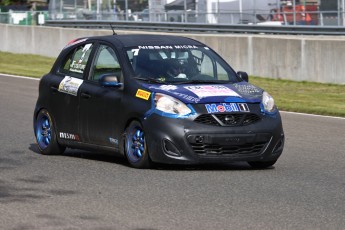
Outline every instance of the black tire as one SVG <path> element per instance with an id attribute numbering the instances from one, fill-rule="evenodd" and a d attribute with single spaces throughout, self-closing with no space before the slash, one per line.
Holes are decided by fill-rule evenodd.
<path id="1" fill-rule="evenodd" d="M 276 162 L 278 160 L 275 160 L 271 161 L 256 161 L 248 162 L 249 165 L 254 168 L 259 169 L 263 169 L 273 166 Z"/>
<path id="2" fill-rule="evenodd" d="M 48 112 L 47 110 L 43 109 L 41 110 L 40 110 L 36 118 L 35 125 L 35 132 L 36 142 L 38 147 L 41 154 L 48 155 L 61 154 L 65 151 L 65 147 L 60 145 L 57 141 L 57 139 L 54 125 L 53 120 L 51 116 Z"/>
<path id="3" fill-rule="evenodd" d="M 128 127 L 126 128 L 125 147 L 125 154 L 128 161 L 131 166 L 135 168 L 149 168 L 152 166 L 152 162 L 150 158 L 146 142 L 145 135 L 144 131 L 141 124 L 137 121 L 132 121 Z"/>

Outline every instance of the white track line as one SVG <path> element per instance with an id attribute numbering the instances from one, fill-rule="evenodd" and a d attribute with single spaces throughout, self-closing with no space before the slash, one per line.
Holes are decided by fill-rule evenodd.
<path id="1" fill-rule="evenodd" d="M 7 74 L 0 73 L 0 75 L 7 77 L 19 78 L 24 79 L 39 80 L 40 80 L 40 78 L 28 77 L 24 76 L 20 76 Z"/>
<path id="2" fill-rule="evenodd" d="M 328 116 L 322 115 L 311 114 L 303 113 L 294 112 L 284 111 L 279 111 L 282 113 L 286 113 L 299 115 L 310 116 L 317 117 L 328 118 L 341 119 L 345 120 L 345 118 L 341 117 Z"/>
<path id="3" fill-rule="evenodd" d="M 282 113 L 286 113 L 300 115 L 309 116 L 318 117 L 327 118 L 340 119 L 345 120 L 345 118 L 339 117 L 330 116 L 320 115 L 310 114 L 294 112 L 283 111 L 279 111 Z M 19 76 L 7 74 L 4 74 L 0 73 L 0 75 L 2 75 L 8 77 L 19 78 L 23 79 L 40 80 L 40 78 L 27 77 L 23 76 Z"/>

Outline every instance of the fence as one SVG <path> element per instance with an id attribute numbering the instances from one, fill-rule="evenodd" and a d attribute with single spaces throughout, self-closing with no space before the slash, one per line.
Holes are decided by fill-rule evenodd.
<path id="1" fill-rule="evenodd" d="M 262 11 L 256 11 L 252 13 L 233 11 L 210 13 L 190 11 L 169 11 L 161 13 L 152 13 L 148 11 L 144 11 L 131 13 L 106 11 L 100 11 L 97 15 L 96 11 L 92 11 L 83 9 L 76 9 L 78 10 L 61 11 L 57 12 L 37 11 L 16 11 L 1 13 L 0 11 L 0 23 L 20 25 L 32 25 L 43 24 L 46 19 L 63 20 L 99 20 L 128 21 L 163 22 L 180 22 L 187 23 L 210 24 L 226 24 L 230 25 L 243 24 L 259 24 L 282 25 L 302 25 L 325 26 L 345 26 L 345 12 L 337 11 L 318 11 L 308 12 L 312 20 L 307 20 L 301 19 L 300 13 L 293 12 L 291 13 L 280 13 L 280 18 L 278 22 L 277 20 L 272 12 Z"/>
<path id="2" fill-rule="evenodd" d="M 49 14 L 48 11 L 10 11 L 8 12 L 0 12 L 0 23 L 8 24 L 21 25 L 37 25 L 44 24 L 47 19 L 49 18 Z"/>

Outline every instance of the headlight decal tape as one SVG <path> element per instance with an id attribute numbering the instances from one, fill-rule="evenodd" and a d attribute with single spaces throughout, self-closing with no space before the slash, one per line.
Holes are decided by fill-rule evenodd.
<path id="1" fill-rule="evenodd" d="M 261 111 L 262 114 L 271 116 L 272 117 L 276 117 L 278 110 L 277 108 L 273 109 L 275 110 L 271 112 L 266 111 L 264 107 L 263 103 L 260 103 L 260 107 Z"/>
<path id="2" fill-rule="evenodd" d="M 151 107 L 144 115 L 144 119 L 146 119 L 154 113 L 156 109 L 155 108 L 155 103 L 154 101 L 155 95 L 154 91 L 151 95 Z"/>
<path id="3" fill-rule="evenodd" d="M 190 104 L 186 104 L 188 105 L 186 106 L 190 108 L 192 112 L 186 115 L 184 115 L 172 114 L 160 111 L 161 110 L 154 109 L 154 113 L 158 114 L 158 115 L 171 118 L 186 118 L 194 114 L 195 114 L 195 110 L 193 108 Z"/>
<path id="4" fill-rule="evenodd" d="M 154 113 L 159 115 L 162 116 L 172 118 L 186 118 L 197 113 L 195 111 L 191 104 L 186 104 L 186 105 L 191 111 L 192 112 L 186 115 L 181 115 L 168 113 L 161 111 L 157 109 L 156 110 L 155 101 L 155 93 L 153 92 L 151 96 L 151 107 L 144 115 L 144 119 L 146 119 Z"/>

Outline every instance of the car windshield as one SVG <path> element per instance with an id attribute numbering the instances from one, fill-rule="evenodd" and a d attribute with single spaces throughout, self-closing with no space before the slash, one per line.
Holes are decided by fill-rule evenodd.
<path id="1" fill-rule="evenodd" d="M 126 49 L 127 55 L 135 74 L 136 79 L 157 83 L 185 84 L 212 83 L 217 84 L 232 83 L 241 81 L 233 70 L 220 57 L 207 47 L 190 45 L 169 45 L 167 46 L 143 46 L 131 47 Z"/>

